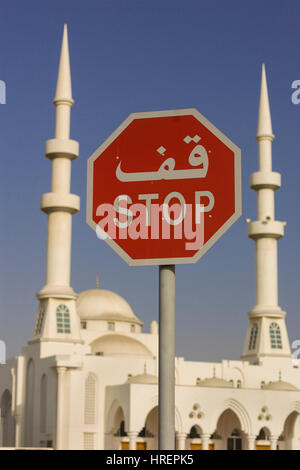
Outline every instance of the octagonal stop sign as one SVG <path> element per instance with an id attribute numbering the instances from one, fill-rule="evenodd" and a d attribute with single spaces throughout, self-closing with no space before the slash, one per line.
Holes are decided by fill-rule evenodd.
<path id="1" fill-rule="evenodd" d="M 116 130 L 93 154 L 88 161 L 87 194 L 87 222 L 129 265 L 141 265 L 194 263 L 208 250 L 241 215 L 241 164 L 240 149 L 195 109 L 132 113 Z"/>

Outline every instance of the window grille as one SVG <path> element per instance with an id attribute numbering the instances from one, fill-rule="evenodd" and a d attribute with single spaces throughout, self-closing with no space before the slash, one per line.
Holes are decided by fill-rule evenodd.
<path id="1" fill-rule="evenodd" d="M 58 333 L 65 333 L 70 334 L 71 332 L 70 317 L 70 312 L 66 305 L 62 304 L 58 306 L 56 310 L 57 330 Z"/>
<path id="2" fill-rule="evenodd" d="M 269 329 L 270 333 L 271 348 L 274 349 L 282 349 L 282 344 L 281 333 L 280 328 L 278 324 L 274 322 L 273 321 L 270 325 Z"/>

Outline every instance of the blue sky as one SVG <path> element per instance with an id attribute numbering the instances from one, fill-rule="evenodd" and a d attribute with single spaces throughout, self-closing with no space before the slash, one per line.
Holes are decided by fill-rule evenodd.
<path id="1" fill-rule="evenodd" d="M 89 156 L 131 112 L 195 107 L 242 149 L 243 216 L 197 264 L 177 267 L 176 322 L 176 353 L 189 359 L 210 361 L 225 358 L 238 359 L 241 354 L 248 321 L 247 314 L 254 304 L 254 243 L 248 239 L 244 217 L 256 218 L 256 194 L 249 187 L 249 176 L 257 167 L 257 147 L 255 139 L 261 67 L 263 61 L 266 65 L 274 133 L 276 137 L 273 147 L 273 169 L 282 173 L 283 186 L 276 194 L 276 219 L 287 221 L 286 236 L 279 243 L 279 303 L 288 314 L 287 323 L 291 341 L 300 337 L 299 287 L 300 275 L 299 237 L 300 107 L 291 103 L 291 82 L 300 78 L 300 34 L 299 23 L 300 5 L 298 1 L 220 1 L 202 2 L 198 0 L 90 0 L 0 1 L 0 77 L 7 85 L 7 103 L 0 106 L 0 337 L 7 342 L 8 355 L 17 354 L 30 337 L 37 307 L 36 293 L 44 284 L 47 217 L 39 210 L 40 195 L 50 190 L 51 163 L 44 157 L 44 141 L 54 136 L 54 108 L 51 103 L 54 96 L 63 24 L 68 23 L 70 47 L 74 106 L 72 110 L 71 137 L 80 141 L 80 157 L 72 165 L 72 192 L 81 196 L 82 211 L 73 218 L 72 286 L 78 292 L 95 286 L 96 273 L 100 272 L 101 287 L 115 291 L 126 298 L 148 329 L 151 321 L 158 316 L 158 267 L 130 267 L 102 241 L 98 240 L 85 221 L 86 163 Z"/>

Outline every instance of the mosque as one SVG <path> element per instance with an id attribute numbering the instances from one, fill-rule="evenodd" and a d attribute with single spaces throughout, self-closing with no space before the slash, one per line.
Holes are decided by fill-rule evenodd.
<path id="1" fill-rule="evenodd" d="M 0 366 L 0 446 L 16 448 L 24 447 L 65 449 L 112 449 L 149 450 L 158 448 L 158 324 L 153 320 L 149 332 L 142 331 L 143 324 L 126 301 L 116 293 L 98 288 L 76 294 L 70 285 L 71 235 L 72 215 L 79 211 L 79 197 L 70 193 L 71 162 L 78 156 L 78 143 L 70 138 L 70 113 L 73 102 L 72 96 L 67 31 L 65 26 L 62 44 L 55 99 L 56 117 L 55 138 L 46 142 L 45 155 L 52 163 L 52 190 L 41 197 L 41 209 L 48 217 L 46 280 L 44 286 L 37 294 L 38 308 L 32 336 L 20 354 Z M 181 357 L 175 358 L 176 396 L 175 424 L 176 430 L 176 449 L 185 450 L 278 450 L 300 449 L 300 369 L 292 357 L 285 320 L 286 314 L 278 305 L 277 242 L 284 234 L 285 223 L 275 220 L 274 207 L 274 192 L 281 187 L 281 174 L 272 171 L 272 145 L 273 137 L 265 70 L 263 66 L 262 74 L 257 135 L 259 170 L 250 176 L 250 187 L 257 192 L 257 221 L 247 220 L 249 237 L 254 240 L 256 248 L 256 304 L 248 314 L 249 324 L 241 360 L 223 360 L 217 363 L 186 361 Z"/>

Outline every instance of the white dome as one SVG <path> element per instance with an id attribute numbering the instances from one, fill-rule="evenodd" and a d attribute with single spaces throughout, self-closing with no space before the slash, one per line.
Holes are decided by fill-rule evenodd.
<path id="1" fill-rule="evenodd" d="M 143 324 L 134 314 L 129 304 L 122 297 L 115 293 L 108 290 L 100 289 L 96 288 L 96 289 L 87 290 L 80 293 L 77 299 L 77 311 L 81 320 L 95 320 L 118 321 L 123 321 L 137 324 L 142 326 Z"/>
<path id="2" fill-rule="evenodd" d="M 138 375 L 135 376 L 132 376 L 128 378 L 128 382 L 134 384 L 158 384 L 158 377 L 154 375 L 146 373 Z"/>
<path id="3" fill-rule="evenodd" d="M 225 380 L 225 379 L 218 378 L 214 376 L 213 377 L 204 379 L 203 381 L 200 381 L 197 385 L 201 387 L 205 387 L 224 388 L 232 388 L 233 386 L 231 382 Z"/>
<path id="4" fill-rule="evenodd" d="M 295 391 L 299 389 L 291 383 L 280 380 L 279 381 L 271 382 L 268 384 L 263 385 L 262 388 L 266 390 L 278 390 L 291 391 Z"/>

